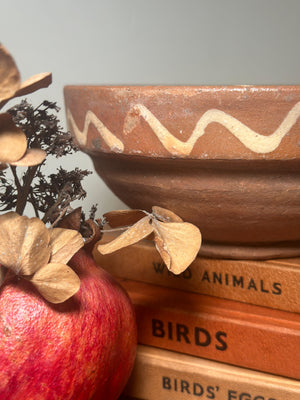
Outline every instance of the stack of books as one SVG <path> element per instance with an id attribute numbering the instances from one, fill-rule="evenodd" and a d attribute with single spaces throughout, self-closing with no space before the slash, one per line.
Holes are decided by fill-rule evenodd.
<path id="1" fill-rule="evenodd" d="M 190 399 L 194 398 L 224 400 L 300 400 L 300 258 L 282 259 L 263 261 L 211 259 L 198 256 L 188 269 L 180 275 L 174 275 L 167 270 L 152 242 L 145 240 L 134 245 L 104 256 L 94 250 L 94 256 L 98 264 L 116 277 L 128 293 L 135 308 L 138 327 L 138 349 L 135 367 L 124 393 L 124 398 L 151 400 L 170 399 Z"/>

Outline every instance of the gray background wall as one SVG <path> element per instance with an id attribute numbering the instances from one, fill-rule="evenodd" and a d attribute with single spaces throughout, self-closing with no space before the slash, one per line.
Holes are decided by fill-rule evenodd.
<path id="1" fill-rule="evenodd" d="M 63 89 L 64 84 L 196 84 L 300 84 L 300 0 L 88 0 L 84 1 L 74 0 L 20 0 L 0 1 L 0 40 L 14 56 L 24 79 L 36 73 L 50 70 L 53 74 L 53 85 L 30 96 L 35 105 L 45 99 L 56 101 L 61 108 L 60 117 L 65 128 Z M 89 194 L 84 207 L 87 211 L 92 203 L 98 203 L 99 213 L 125 207 L 94 173 L 84 182 Z M 77 166 L 94 170 L 90 159 L 82 153 L 78 153 L 73 157 L 62 159 L 61 164 L 66 168 Z M 49 161 L 48 169 L 57 168 L 57 162 Z"/>

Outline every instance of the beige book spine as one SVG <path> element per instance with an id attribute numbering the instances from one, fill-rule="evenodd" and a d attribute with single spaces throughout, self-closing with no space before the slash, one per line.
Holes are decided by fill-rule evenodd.
<path id="1" fill-rule="evenodd" d="M 124 392 L 125 395 L 144 400 L 197 399 L 236 400 L 300 400 L 300 382 L 295 380 L 249 370 L 191 356 L 177 353 L 162 349 L 139 345 L 134 370 Z"/>
<path id="2" fill-rule="evenodd" d="M 212 259 L 197 257 L 187 270 L 178 276 L 169 272 L 152 242 L 146 240 L 104 256 L 97 251 L 96 245 L 92 254 L 98 264 L 115 276 L 182 290 L 233 300 L 256 305 L 264 306 L 281 310 L 300 313 L 300 258 L 271 260 L 265 261 Z M 103 241 L 112 240 L 113 235 L 105 235 Z"/>

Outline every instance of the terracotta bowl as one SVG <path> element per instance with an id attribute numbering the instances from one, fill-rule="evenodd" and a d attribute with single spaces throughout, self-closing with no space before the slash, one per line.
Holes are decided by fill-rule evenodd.
<path id="1" fill-rule="evenodd" d="M 203 234 L 203 244 L 200 254 L 214 257 L 259 259 L 300 256 L 300 86 L 208 86 L 198 87 L 174 86 L 170 87 L 152 86 L 67 86 L 64 90 L 68 125 L 81 149 L 91 156 L 98 174 L 121 200 L 130 207 L 150 210 L 153 205 L 169 208 L 184 219 L 197 225 Z"/>

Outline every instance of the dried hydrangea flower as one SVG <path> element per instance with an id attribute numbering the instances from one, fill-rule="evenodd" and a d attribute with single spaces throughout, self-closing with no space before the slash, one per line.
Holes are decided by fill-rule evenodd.
<path id="1" fill-rule="evenodd" d="M 45 299 L 53 303 L 59 303 L 65 301 L 77 292 L 80 286 L 80 279 L 72 269 L 66 265 L 70 259 L 84 244 L 82 236 L 75 230 L 60 228 L 52 228 L 48 229 L 42 221 L 38 218 L 29 218 L 25 216 L 21 216 L 13 211 L 0 216 L 0 264 L 20 277 L 30 280 Z"/>
<path id="2" fill-rule="evenodd" d="M 145 238 L 150 237 L 154 242 L 156 247 L 168 269 L 175 274 L 179 274 L 185 270 L 194 260 L 198 253 L 201 246 L 202 238 L 200 231 L 195 225 L 184 221 L 178 216 L 171 211 L 160 207 L 154 206 L 151 213 L 141 210 L 126 210 L 114 211 L 104 214 L 105 219 L 112 228 L 126 226 L 126 231 L 110 242 L 103 244 L 100 243 L 97 248 L 101 254 L 107 254 L 133 244 Z"/>
<path id="3" fill-rule="evenodd" d="M 2 113 L 0 116 L 0 168 L 3 169 L 8 164 L 22 166 L 30 166 L 39 164 L 46 158 L 46 153 L 40 149 L 27 149 L 27 144 L 26 137 L 23 131 L 16 127 L 8 113 Z M 13 58 L 4 46 L 0 42 L 0 110 L 10 99 L 31 93 L 41 88 L 49 86 L 52 80 L 51 73 L 43 73 L 33 76 L 22 83 L 19 71 Z"/>

